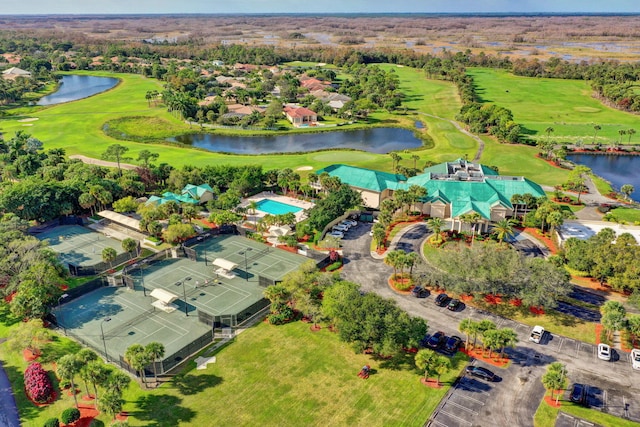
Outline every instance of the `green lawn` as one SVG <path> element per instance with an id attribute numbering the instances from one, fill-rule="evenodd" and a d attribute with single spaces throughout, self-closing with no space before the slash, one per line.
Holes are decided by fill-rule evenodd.
<path id="1" fill-rule="evenodd" d="M 611 213 L 616 219 L 625 221 L 629 224 L 640 223 L 640 209 L 617 207 L 613 209 L 612 208 Z"/>
<path id="2" fill-rule="evenodd" d="M 559 410 L 605 427 L 631 427 L 638 426 L 638 423 L 598 411 L 598 410 L 586 408 L 568 401 L 564 401 L 561 396 L 561 408 L 555 408 L 542 401 L 534 417 L 534 427 L 554 427 Z"/>
<path id="3" fill-rule="evenodd" d="M 390 360 L 381 360 L 356 353 L 325 328 L 318 332 L 311 332 L 308 324 L 297 322 L 277 327 L 262 323 L 240 334 L 234 341 L 216 353 L 217 361 L 205 370 L 195 370 L 195 362 L 188 362 L 184 372 L 158 389 L 145 391 L 136 384 L 131 385 L 124 396 L 131 426 L 157 426 L 262 425 L 266 426 L 333 425 L 423 425 L 466 363 L 466 357 L 460 352 L 454 359 L 454 369 L 442 376 L 443 388 L 437 390 L 423 386 L 420 382 L 421 375 L 413 366 L 413 354 Z M 0 355 L 13 382 L 24 427 L 40 427 L 48 417 L 59 416 L 62 410 L 73 405 L 73 399 L 64 392 L 53 404 L 38 409 L 26 399 L 21 389 L 22 373 L 27 364 L 20 355 L 10 353 L 0 345 Z M 43 354 L 57 358 L 63 353 L 77 351 L 77 345 L 65 338 L 57 338 Z M 370 364 L 374 372 L 367 381 L 356 375 L 364 364 Z"/>
<path id="4" fill-rule="evenodd" d="M 608 107 L 591 96 L 593 92 L 586 81 L 542 78 L 532 78 L 516 76 L 504 70 L 480 68 L 471 68 L 467 71 L 474 79 L 478 94 L 484 102 L 494 103 L 509 109 L 513 112 L 514 120 L 533 132 L 532 138 L 546 138 L 545 130 L 549 127 L 554 128 L 551 139 L 561 143 L 582 141 L 586 144 L 592 143 L 594 134 L 594 125 L 599 125 L 603 128 L 597 133 L 597 142 L 603 143 L 620 138 L 618 131 L 638 127 L 637 116 Z M 639 143 L 640 136 L 633 136 L 630 143 Z M 622 141 L 626 143 L 629 137 L 625 136 Z"/>

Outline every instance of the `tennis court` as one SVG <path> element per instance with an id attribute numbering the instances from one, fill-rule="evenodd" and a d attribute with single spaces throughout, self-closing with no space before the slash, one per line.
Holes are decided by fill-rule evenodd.
<path id="1" fill-rule="evenodd" d="M 54 310 L 59 324 L 69 334 L 103 354 L 107 352 L 109 360 L 118 361 L 132 343 L 145 345 L 153 341 L 162 342 L 170 363 L 162 366 L 161 372 L 199 349 L 193 347 L 194 341 L 205 345 L 212 340 L 212 326 L 235 326 L 269 305 L 262 296 L 266 285 L 280 280 L 289 272 L 297 269 L 309 258 L 279 250 L 241 236 L 216 236 L 192 247 L 195 258 L 164 258 L 128 267 L 125 278 L 126 287 L 104 287 L 62 305 Z M 218 275 L 212 260 L 222 258 L 238 265 L 226 278 Z M 169 307 L 162 308 L 154 305 L 158 300 L 151 296 L 154 289 L 161 289 L 170 296 Z"/>
<path id="2" fill-rule="evenodd" d="M 98 233 L 94 232 L 89 229 L 79 225 L 61 225 L 36 235 L 39 240 L 47 240 L 51 249 L 57 253 L 60 260 L 67 265 L 71 264 L 81 266 L 88 266 L 97 264 L 102 262 L 102 250 L 108 247 L 115 249 L 118 254 L 124 253 L 121 242 Z"/>

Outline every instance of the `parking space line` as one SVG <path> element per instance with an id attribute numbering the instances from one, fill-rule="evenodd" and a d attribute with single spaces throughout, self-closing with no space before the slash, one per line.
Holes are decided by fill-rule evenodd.
<path id="1" fill-rule="evenodd" d="M 456 394 L 456 396 L 462 397 L 462 398 L 473 401 L 482 405 L 483 407 L 485 404 L 486 403 L 482 401 L 469 396 L 467 396 L 460 394 Z"/>
<path id="2" fill-rule="evenodd" d="M 432 421 L 433 422 L 441 426 L 446 427 L 450 427 L 448 426 L 447 425 L 442 423 L 437 420 L 437 414 Z"/>
<path id="3" fill-rule="evenodd" d="M 478 412 L 466 407 L 463 405 L 457 403 L 450 400 L 447 400 L 446 404 L 444 405 L 445 409 L 447 405 L 452 405 L 457 407 L 474 415 L 476 415 L 479 413 Z"/>
<path id="4" fill-rule="evenodd" d="M 559 345 L 557 351 L 557 352 L 561 352 L 561 350 L 565 340 L 563 339 L 565 338 L 560 338 Z"/>
<path id="5" fill-rule="evenodd" d="M 450 417 L 460 421 L 466 424 L 471 425 L 472 425 L 472 422 L 470 422 L 460 417 L 450 413 L 446 411 L 440 410 L 439 413 L 442 413 Z"/>
<path id="6" fill-rule="evenodd" d="M 603 390 L 603 398 L 602 396 L 603 403 L 602 410 L 603 412 L 607 412 L 606 407 L 607 409 L 607 390 Z M 624 401 L 624 394 L 623 396 L 623 403 Z"/>

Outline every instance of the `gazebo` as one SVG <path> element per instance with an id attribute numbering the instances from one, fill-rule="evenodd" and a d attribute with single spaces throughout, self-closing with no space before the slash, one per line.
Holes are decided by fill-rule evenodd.
<path id="1" fill-rule="evenodd" d="M 237 264 L 222 258 L 217 258 L 211 263 L 215 266 L 219 268 L 215 270 L 218 275 L 228 279 L 231 279 L 235 277 L 235 274 L 231 271 L 238 266 Z"/>

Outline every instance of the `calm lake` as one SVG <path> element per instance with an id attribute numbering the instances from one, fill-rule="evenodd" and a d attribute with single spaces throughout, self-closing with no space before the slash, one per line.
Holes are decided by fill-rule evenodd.
<path id="1" fill-rule="evenodd" d="M 225 136 L 210 134 L 194 134 L 181 136 L 169 139 L 173 142 L 178 142 L 211 151 L 239 154 L 256 154 L 306 152 L 335 148 L 350 148 L 374 153 L 383 154 L 393 151 L 420 147 L 423 142 L 414 136 L 412 131 L 398 128 L 372 128 L 374 129 L 347 131 L 336 131 L 306 134 L 245 137 Z M 345 154 L 345 162 L 349 155 Z"/>
<path id="2" fill-rule="evenodd" d="M 631 198 L 640 202 L 640 156 L 588 155 L 590 154 L 570 154 L 566 158 L 578 164 L 584 165 L 592 169 L 595 174 L 602 177 L 611 183 L 616 190 L 619 190 L 622 185 L 629 184 L 634 185 L 635 191 L 631 194 Z"/>
<path id="3" fill-rule="evenodd" d="M 59 88 L 57 91 L 40 99 L 36 105 L 48 106 L 78 100 L 100 93 L 112 88 L 118 83 L 118 79 L 114 78 L 76 75 L 66 75 L 62 77 Z"/>

